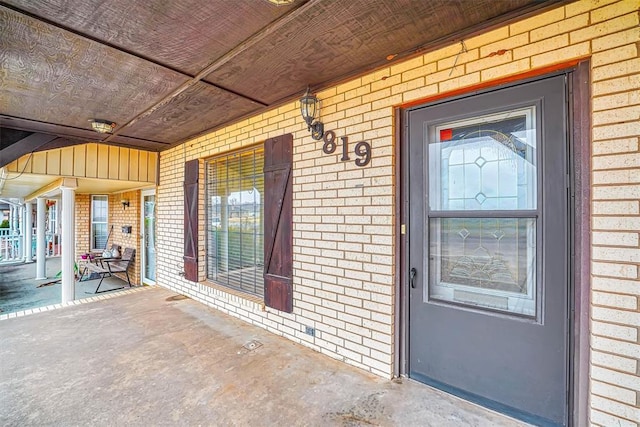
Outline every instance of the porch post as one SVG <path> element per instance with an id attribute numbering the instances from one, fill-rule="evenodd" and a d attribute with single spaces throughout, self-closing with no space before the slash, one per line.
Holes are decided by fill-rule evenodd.
<path id="1" fill-rule="evenodd" d="M 59 216 L 61 213 L 62 226 L 60 235 L 62 242 L 61 260 L 62 272 L 62 303 L 68 302 L 75 299 L 75 274 L 74 270 L 75 256 L 75 190 L 77 186 L 75 179 L 66 179 L 61 187 L 62 197 L 62 204 L 61 209 L 57 212 Z"/>
<path id="2" fill-rule="evenodd" d="M 25 263 L 29 263 L 33 261 L 32 240 L 33 218 L 32 219 L 33 206 L 33 202 L 26 202 L 25 205 L 24 215 L 25 217 L 23 222 L 24 226 L 24 241 L 23 245 L 24 249 L 24 255 Z"/>
<path id="3" fill-rule="evenodd" d="M 45 222 L 46 208 L 45 204 L 46 200 L 42 197 L 37 197 L 36 238 L 36 278 L 37 280 L 46 278 L 45 253 Z"/>

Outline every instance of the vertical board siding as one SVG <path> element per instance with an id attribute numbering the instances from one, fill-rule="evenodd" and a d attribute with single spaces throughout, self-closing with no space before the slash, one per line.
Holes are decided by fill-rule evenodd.
<path id="1" fill-rule="evenodd" d="M 90 143 L 28 154 L 10 163 L 6 167 L 9 172 L 84 178 L 93 178 L 150 183 L 156 183 L 158 168 L 158 153 L 126 148 Z"/>

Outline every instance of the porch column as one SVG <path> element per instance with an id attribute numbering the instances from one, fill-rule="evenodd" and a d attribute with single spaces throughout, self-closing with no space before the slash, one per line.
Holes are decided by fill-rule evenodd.
<path id="1" fill-rule="evenodd" d="M 23 245 L 24 249 L 24 258 L 26 263 L 30 263 L 33 259 L 32 242 L 32 236 L 33 220 L 32 216 L 33 208 L 33 202 L 25 202 L 24 219 L 23 223 L 24 225 L 24 241 Z"/>
<path id="2" fill-rule="evenodd" d="M 36 238 L 36 278 L 37 280 L 46 278 L 46 268 L 45 261 L 46 257 L 45 250 L 45 225 L 46 207 L 45 205 L 46 199 L 42 197 L 37 197 Z"/>
<path id="3" fill-rule="evenodd" d="M 62 280 L 62 303 L 68 302 L 75 299 L 75 274 L 74 270 L 75 256 L 75 190 L 77 186 L 75 179 L 66 179 L 61 187 L 62 197 L 62 205 L 57 215 L 61 215 L 62 224 L 60 236 L 62 243 L 61 260 Z"/>

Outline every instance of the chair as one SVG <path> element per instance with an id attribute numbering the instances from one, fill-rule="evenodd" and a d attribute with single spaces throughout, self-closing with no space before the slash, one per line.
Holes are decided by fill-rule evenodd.
<path id="1" fill-rule="evenodd" d="M 122 289 L 125 287 L 123 286 L 118 288 L 99 291 L 100 287 L 105 277 L 111 277 L 115 273 L 125 273 L 129 287 L 132 287 L 128 273 L 128 269 L 135 257 L 135 249 L 131 248 L 125 248 L 124 252 L 121 258 L 100 258 L 100 264 L 94 264 L 90 263 L 86 265 L 87 270 L 100 276 L 100 281 L 96 289 L 93 293 L 99 293 Z"/>

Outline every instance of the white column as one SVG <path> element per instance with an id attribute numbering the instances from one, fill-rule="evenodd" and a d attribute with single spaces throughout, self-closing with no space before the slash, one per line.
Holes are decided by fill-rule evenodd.
<path id="1" fill-rule="evenodd" d="M 39 197 L 37 198 L 36 239 L 36 279 L 46 279 L 46 273 L 45 258 L 46 260 L 45 247 L 46 243 L 45 238 L 45 219 L 46 213 L 45 198 Z"/>
<path id="2" fill-rule="evenodd" d="M 61 220 L 62 224 L 60 236 L 62 241 L 61 261 L 62 279 L 62 303 L 68 302 L 75 299 L 75 274 L 74 270 L 75 256 L 75 191 L 76 185 L 60 186 L 62 193 L 62 205 L 57 214 L 61 216 Z"/>
<path id="3" fill-rule="evenodd" d="M 25 207 L 24 215 L 25 217 L 23 222 L 24 226 L 24 241 L 23 245 L 24 249 L 24 258 L 26 263 L 30 263 L 33 259 L 32 244 L 32 240 L 33 218 L 32 219 L 33 203 L 31 202 L 26 202 Z"/>

